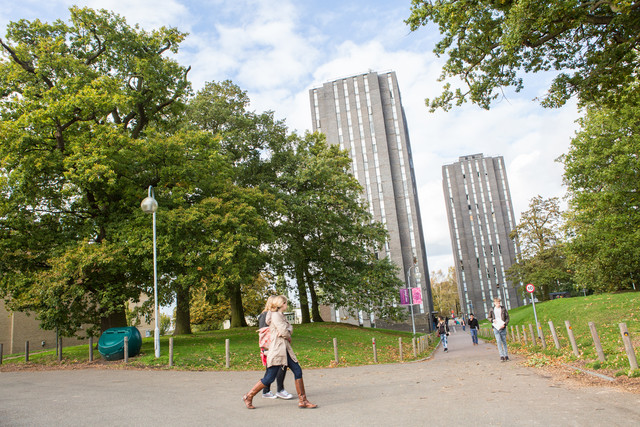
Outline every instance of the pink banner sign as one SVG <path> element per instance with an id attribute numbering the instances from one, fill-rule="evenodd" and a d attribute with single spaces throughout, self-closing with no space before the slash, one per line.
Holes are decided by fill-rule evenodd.
<path id="1" fill-rule="evenodd" d="M 412 294 L 412 299 L 413 304 L 422 304 L 422 292 L 420 287 L 413 287 L 415 288 L 411 288 Z"/>

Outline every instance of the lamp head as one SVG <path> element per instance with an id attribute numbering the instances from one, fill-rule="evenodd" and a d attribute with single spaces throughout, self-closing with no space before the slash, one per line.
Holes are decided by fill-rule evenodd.
<path id="1" fill-rule="evenodd" d="M 144 199 L 141 203 L 141 208 L 144 213 L 151 213 L 151 214 L 156 212 L 158 208 L 158 204 L 154 197 L 149 196 Z"/>

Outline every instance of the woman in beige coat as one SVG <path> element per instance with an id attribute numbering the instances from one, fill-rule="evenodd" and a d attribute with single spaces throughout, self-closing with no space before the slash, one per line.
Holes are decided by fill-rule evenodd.
<path id="1" fill-rule="evenodd" d="M 270 328 L 271 336 L 271 341 L 267 357 L 267 369 L 264 376 L 248 393 L 243 396 L 243 401 L 248 409 L 256 409 L 252 404 L 253 397 L 266 386 L 271 384 L 276 378 L 278 371 L 287 367 L 293 372 L 299 401 L 298 408 L 314 408 L 318 407 L 307 400 L 302 375 L 302 371 L 291 346 L 291 341 L 292 327 L 285 317 L 284 312 L 287 308 L 287 297 L 280 295 L 273 298 L 271 306 L 267 315 L 266 321 Z"/>

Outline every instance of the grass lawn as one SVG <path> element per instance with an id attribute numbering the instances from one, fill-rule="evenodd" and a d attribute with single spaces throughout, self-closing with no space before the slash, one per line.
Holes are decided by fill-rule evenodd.
<path id="1" fill-rule="evenodd" d="M 303 368 L 315 368 L 336 366 L 334 355 L 333 338 L 337 338 L 340 366 L 352 366 L 373 364 L 372 337 L 376 340 L 378 363 L 391 363 L 400 361 L 399 348 L 399 337 L 403 340 L 403 361 L 413 360 L 412 333 L 380 329 L 363 328 L 339 323 L 312 323 L 301 325 L 294 325 L 293 348 Z M 257 327 L 247 327 L 183 335 L 174 337 L 174 369 L 195 370 L 226 370 L 225 349 L 225 340 L 230 339 L 230 370 L 264 370 L 259 354 Z M 164 336 L 160 338 L 161 356 L 158 360 L 154 356 L 153 337 L 143 339 L 140 355 L 129 359 L 129 365 L 142 368 L 168 368 L 169 358 L 169 336 Z M 89 353 L 88 344 L 63 348 L 63 364 L 70 365 L 88 363 Z M 58 365 L 56 354 L 54 350 L 30 355 L 29 365 Z M 4 358 L 3 365 L 26 364 L 23 355 L 20 357 Z M 107 362 L 101 359 L 96 348 L 94 355 L 95 362 L 112 366 L 122 366 L 124 361 Z M 431 345 L 416 357 L 419 359 L 430 353 L 438 341 L 431 335 Z"/>
<path id="2" fill-rule="evenodd" d="M 639 372 L 629 372 L 630 366 L 620 332 L 619 323 L 626 323 L 635 350 L 636 358 L 640 361 L 640 292 L 625 292 L 627 293 L 605 294 L 559 299 L 536 304 L 537 317 L 544 331 L 547 349 L 543 351 L 539 340 L 536 347 L 532 345 L 530 338 L 527 346 L 515 342 L 515 337 L 510 338 L 509 345 L 515 348 L 555 358 L 559 358 L 569 362 L 584 361 L 586 367 L 593 369 L 607 369 L 618 375 L 623 374 L 638 376 Z M 516 326 L 525 325 L 528 334 L 530 324 L 535 325 L 533 309 L 531 305 L 509 310 L 510 318 L 509 326 Z M 599 361 L 588 324 L 592 321 L 596 326 L 606 359 L 605 363 Z M 579 358 L 574 356 L 565 325 L 565 319 L 570 322 L 580 354 Z M 556 349 L 549 325 L 549 320 L 553 321 L 561 347 L 560 351 Z M 481 326 L 489 327 L 488 322 L 483 322 Z"/>

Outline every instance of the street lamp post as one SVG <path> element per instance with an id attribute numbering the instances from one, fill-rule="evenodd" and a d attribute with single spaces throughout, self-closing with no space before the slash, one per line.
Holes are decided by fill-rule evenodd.
<path id="1" fill-rule="evenodd" d="M 158 208 L 158 204 L 154 197 L 153 187 L 149 185 L 148 192 L 148 196 L 142 201 L 141 208 L 144 213 L 152 213 L 153 235 L 153 259 L 154 281 L 154 301 L 155 313 L 154 317 L 155 319 L 154 342 L 155 357 L 160 358 L 160 346 L 159 337 L 160 335 L 158 323 L 158 304 L 157 281 L 157 263 L 156 240 L 156 212 Z"/>

